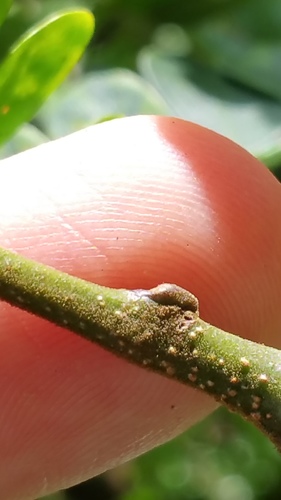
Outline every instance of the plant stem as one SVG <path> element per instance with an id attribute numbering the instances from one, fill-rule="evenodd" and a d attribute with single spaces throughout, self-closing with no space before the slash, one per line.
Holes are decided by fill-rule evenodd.
<path id="1" fill-rule="evenodd" d="M 66 328 L 126 359 L 147 369 L 152 370 L 201 390 L 253 422 L 268 435 L 280 451 L 281 448 L 281 351 L 243 339 L 221 330 L 201 320 L 199 316 L 197 299 L 187 291 L 175 285 L 164 284 L 150 290 L 137 290 L 113 289 L 90 283 L 27 259 L 10 251 L 0 248 L 0 298 L 12 304 Z"/>

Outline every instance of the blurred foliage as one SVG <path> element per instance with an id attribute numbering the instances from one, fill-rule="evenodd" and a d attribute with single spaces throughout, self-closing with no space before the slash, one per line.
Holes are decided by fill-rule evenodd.
<path id="1" fill-rule="evenodd" d="M 0 25 L 4 21 L 9 10 L 12 2 L 12 0 L 2 0 L 2 4 L 0 6 Z"/>
<path id="2" fill-rule="evenodd" d="M 40 22 L 49 14 L 63 8 L 88 8 L 94 12 L 96 19 L 96 32 L 82 61 L 71 76 L 48 101 L 34 119 L 33 125 L 49 138 L 55 138 L 102 120 L 104 116 L 116 116 L 140 114 L 159 114 L 176 116 L 199 123 L 229 137 L 263 160 L 269 167 L 277 169 L 281 164 L 281 145 L 280 134 L 281 112 L 281 67 L 279 63 L 281 51 L 281 0 L 191 0 L 187 2 L 164 0 L 160 2 L 156 0 L 35 0 L 17 0 L 13 4 L 8 17 L 1 30 L 0 57 L 7 53 L 11 44 L 34 23 Z M 4 157 L 12 151 L 21 151 L 15 138 L 12 145 L 0 151 L 0 157 Z M 64 42 L 57 42 L 58 46 L 71 53 L 71 36 Z M 33 144 L 38 144 L 36 133 Z M 50 46 L 50 60 L 53 53 Z"/>
<path id="3" fill-rule="evenodd" d="M 259 498 L 273 498 L 273 492 L 280 498 L 281 478 L 281 463 L 279 457 L 269 442 L 255 428 L 238 417 L 229 413 L 226 409 L 221 408 L 203 422 L 170 443 L 152 451 L 146 456 L 140 457 L 133 468 L 132 474 L 134 481 L 130 490 L 122 498 L 126 500 L 158 499 L 173 500 L 195 499 L 214 500 L 247 500 Z"/>
<path id="4" fill-rule="evenodd" d="M 0 0 L 0 24 L 12 6 L 0 32 L 0 138 L 22 125 L 0 151 L 0 157 L 4 157 L 111 117 L 147 113 L 178 116 L 209 127 L 234 140 L 262 159 L 281 178 L 281 0 L 160 0 L 21 0 Z M 281 459 L 268 441 L 249 424 L 221 409 L 203 422 L 173 441 L 115 470 L 61 493 L 49 496 L 49 500 L 91 499 L 100 500 L 276 500 L 281 498 Z M 63 15 L 58 20 L 60 28 L 44 36 L 43 29 L 52 30 L 56 23 L 46 22 L 46 17 L 64 9 L 82 9 L 92 10 L 96 19 L 96 32 L 83 58 L 66 81 L 46 102 L 34 117 L 34 112 L 66 75 L 82 53 L 89 40 L 91 31 L 89 22 L 79 26 L 83 33 L 75 37 L 71 27 L 64 25 Z M 28 78 L 40 83 L 35 86 L 36 107 L 31 106 L 31 94 L 26 93 L 19 112 L 16 94 L 26 88 Z M 24 34 L 30 29 L 33 35 L 42 37 L 39 45 Z M 36 45 L 38 49 L 36 56 L 37 64 L 32 63 L 33 51 L 27 52 Z M 65 63 L 64 69 L 59 73 L 59 56 Z M 12 120 L 11 128 L 5 127 L 8 119 Z M 7 104 L 8 97 L 13 105 L 11 111 Z M 33 116 L 32 123 L 26 122 Z"/>

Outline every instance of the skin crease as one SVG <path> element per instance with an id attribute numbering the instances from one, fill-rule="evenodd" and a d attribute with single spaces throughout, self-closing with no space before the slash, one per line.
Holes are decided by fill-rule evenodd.
<path id="1" fill-rule="evenodd" d="M 281 230 L 279 215 L 281 208 L 281 190 L 279 184 L 266 168 L 241 148 L 211 131 L 181 120 L 163 117 L 133 117 L 104 123 L 1 162 L 0 177 L 0 211 L 1 245 L 80 277 L 113 287 L 150 288 L 162 282 L 172 282 L 188 289 L 199 298 L 202 318 L 234 333 L 281 348 L 280 326 L 281 266 L 280 262 Z M 213 410 L 216 406 L 207 396 L 129 364 L 65 330 L 58 328 L 2 302 L 0 306 L 1 335 L 0 364 L 0 492 L 5 500 L 32 499 L 87 479 L 138 455 L 172 438 Z"/>

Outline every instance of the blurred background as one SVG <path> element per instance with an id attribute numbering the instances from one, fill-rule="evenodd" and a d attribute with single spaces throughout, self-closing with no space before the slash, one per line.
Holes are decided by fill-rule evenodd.
<path id="1" fill-rule="evenodd" d="M 48 15 L 64 8 L 86 7 L 94 13 L 96 20 L 95 34 L 84 56 L 68 78 L 44 104 L 31 123 L 24 124 L 0 150 L 1 158 L 106 119 L 114 117 L 141 114 L 173 115 L 204 125 L 232 139 L 264 161 L 277 177 L 281 178 L 281 0 L 36 0 L 15 0 L 8 17 L 1 29 L 0 58 L 4 57 L 12 43 L 28 28 Z M 268 440 L 249 424 L 221 408 L 204 421 L 173 441 L 133 461 L 81 485 L 45 498 L 49 500 L 273 500 L 281 499 L 281 459 Z"/>

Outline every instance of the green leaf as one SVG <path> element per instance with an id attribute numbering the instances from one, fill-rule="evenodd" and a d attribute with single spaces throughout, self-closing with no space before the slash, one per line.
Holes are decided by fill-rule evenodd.
<path id="1" fill-rule="evenodd" d="M 0 7 L 0 25 L 2 24 L 5 19 L 8 12 L 11 6 L 13 0 L 1 0 Z"/>
<path id="2" fill-rule="evenodd" d="M 49 95 L 59 86 L 80 58 L 93 33 L 94 21 L 92 14 L 85 10 L 61 12 L 44 22 L 39 24 L 24 36 L 13 48 L 0 67 L 0 144 L 10 137 L 19 125 L 31 119 L 36 112 Z"/>
<path id="3" fill-rule="evenodd" d="M 82 78 L 65 83 L 50 99 L 40 111 L 37 117 L 41 127 L 49 137 L 56 138 L 70 133 L 113 116 L 126 116 L 140 114 L 168 114 L 168 109 L 163 99 L 153 87 L 136 74 L 128 70 L 115 69 L 111 70 L 90 73 Z"/>
<path id="4" fill-rule="evenodd" d="M 143 76 L 152 83 L 165 100 L 171 115 L 192 121 L 211 129 L 237 142 L 256 156 L 265 158 L 270 157 L 270 166 L 274 167 L 280 164 L 281 143 L 280 139 L 281 105 L 267 98 L 236 87 L 225 81 L 217 75 L 195 63 L 183 58 L 173 57 L 158 52 L 152 48 L 147 48 L 139 55 L 139 67 Z"/>

